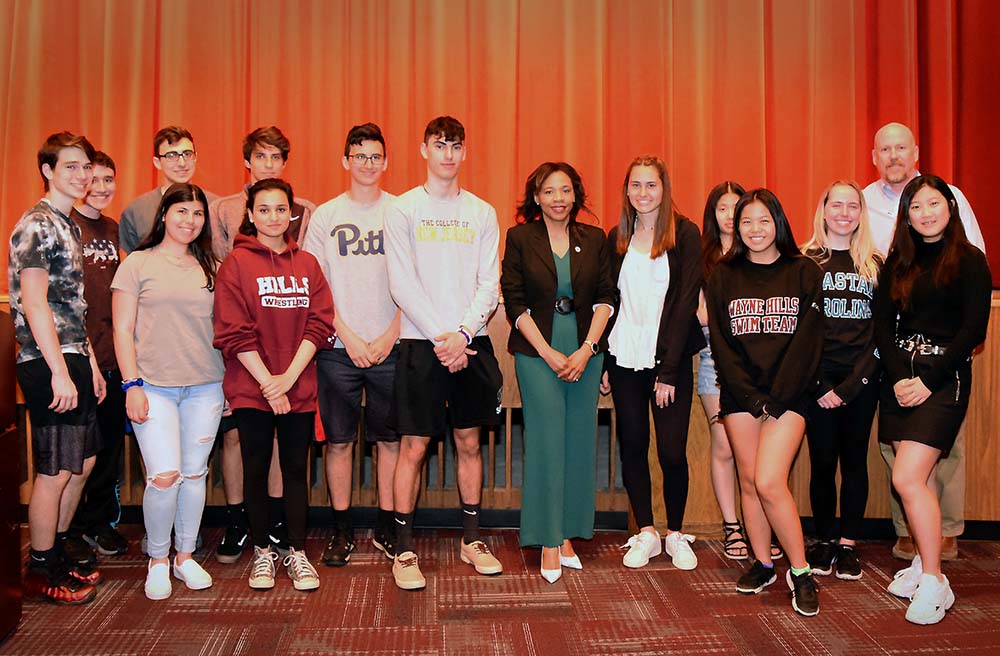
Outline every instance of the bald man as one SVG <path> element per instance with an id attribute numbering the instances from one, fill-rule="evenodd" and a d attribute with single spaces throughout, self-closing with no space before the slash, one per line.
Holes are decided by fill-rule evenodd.
<path id="1" fill-rule="evenodd" d="M 868 206 L 872 238 L 877 249 L 884 255 L 888 253 L 893 238 L 902 190 L 919 172 L 916 167 L 920 152 L 913 134 L 908 127 L 899 123 L 888 123 L 878 130 L 875 136 L 872 160 L 881 177 L 866 187 L 863 192 Z M 965 479 L 964 424 L 949 454 L 939 461 L 935 474 L 941 510 L 942 528 L 942 560 L 952 560 L 958 557 L 957 538 L 964 530 Z M 891 551 L 894 557 L 911 561 L 915 555 L 914 544 L 897 497 L 894 491 L 890 499 L 891 513 L 897 540 Z M 985 253 L 984 240 L 974 213 L 968 200 L 958 188 L 949 185 L 956 198 L 960 215 L 968 241 Z M 879 443 L 882 455 L 891 472 L 895 457 L 891 445 Z"/>
<path id="2" fill-rule="evenodd" d="M 899 123 L 889 123 L 878 130 L 875 136 L 872 160 L 879 173 L 880 179 L 873 182 L 864 189 L 864 196 L 869 209 L 872 238 L 876 247 L 883 255 L 887 254 L 892 242 L 897 215 L 900 195 L 907 183 L 920 174 L 916 167 L 920 154 L 911 129 Z M 984 240 L 973 210 L 965 195 L 956 187 L 949 185 L 956 198 L 967 239 L 976 247 L 985 252 Z"/>

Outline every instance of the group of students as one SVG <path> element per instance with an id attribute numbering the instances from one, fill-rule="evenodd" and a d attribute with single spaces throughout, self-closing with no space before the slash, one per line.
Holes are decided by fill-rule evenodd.
<path id="1" fill-rule="evenodd" d="M 154 163 L 172 183 L 134 200 L 120 220 L 121 246 L 130 253 L 103 288 L 83 290 L 81 259 L 96 252 L 81 245 L 80 223 L 111 202 L 91 165 L 109 167 L 82 136 L 54 134 L 38 153 L 47 197 L 21 219 L 10 238 L 11 307 L 19 343 L 18 375 L 32 418 L 36 479 L 30 506 L 29 593 L 66 604 L 90 601 L 100 573 L 88 560 L 67 556 L 66 533 L 99 444 L 94 407 L 109 386 L 119 386 L 148 477 L 143 503 L 149 561 L 145 590 L 151 600 L 170 597 L 172 575 L 191 589 L 209 588 L 213 579 L 195 560 L 209 457 L 223 421 L 223 466 L 230 525 L 216 555 L 221 562 L 237 561 L 249 536 L 254 548 L 249 587 L 272 588 L 279 556 L 296 590 L 316 589 L 320 576 L 305 554 L 308 452 L 318 407 L 335 528 L 322 562 L 345 566 L 355 547 L 350 517 L 352 454 L 364 394 L 366 438 L 378 444 L 379 515 L 372 544 L 391 558 L 395 584 L 409 591 L 426 587 L 411 530 L 422 468 L 431 437 L 453 432 L 463 531 L 458 557 L 485 576 L 504 570 L 479 532 L 482 467 L 480 428 L 499 422 L 502 378 L 485 326 L 502 292 L 524 413 L 525 462 L 520 539 L 522 546 L 541 546 L 540 575 L 553 584 L 565 568 L 584 568 L 571 540 L 593 536 L 598 394 L 610 393 L 614 400 L 625 487 L 640 531 L 625 544 L 624 567 L 641 567 L 665 550 L 679 570 L 697 567 L 692 536 L 681 532 L 688 491 L 687 437 L 691 402 L 697 388 L 712 426 L 712 477 L 724 521 L 726 557 L 755 560 L 736 585 L 738 592 L 756 593 L 777 580 L 772 560 L 787 552 L 792 606 L 804 616 L 820 611 L 814 573 L 855 580 L 863 575 L 854 547 L 867 498 L 867 444 L 875 409 L 881 403 L 879 436 L 896 453 L 892 476 L 920 553 L 888 588 L 912 600 L 906 619 L 920 623 L 938 622 L 955 599 L 940 568 L 941 524 L 937 498 L 927 484 L 937 461 L 955 442 L 969 401 L 972 350 L 984 339 L 992 284 L 984 255 L 967 240 L 954 189 L 934 175 L 903 176 L 891 247 L 877 249 L 863 191 L 853 181 L 831 183 L 820 198 L 811 238 L 800 252 L 781 204 L 773 192 L 723 181 L 708 194 L 702 231 L 675 208 L 666 166 L 658 157 L 637 157 L 624 172 L 620 218 L 610 234 L 580 219 L 590 212 L 581 175 L 566 162 L 544 162 L 528 176 L 500 267 L 497 212 L 457 182 L 467 151 L 462 123 L 444 115 L 429 122 L 419 149 L 428 166 L 426 182 L 396 198 L 380 188 L 387 161 L 386 141 L 375 124 L 356 125 L 347 135 L 342 163 L 351 176 L 351 189 L 319 207 L 297 198 L 281 175 L 291 147 L 276 127 L 248 134 L 242 154 L 252 182 L 242 193 L 213 201 L 191 181 L 197 156 L 190 132 L 167 127 L 154 138 Z M 786 478 L 806 431 L 813 469 L 810 489 L 819 540 L 808 550 Z M 651 407 L 668 523 L 663 541 L 654 526 L 648 461 Z M 88 302 L 87 329 L 113 335 L 114 362 L 98 363 L 83 327 Z M 101 327 L 90 328 L 96 307 L 91 295 L 112 297 Z M 835 522 L 837 461 L 842 471 L 840 535 Z M 743 524 L 737 518 L 734 478 L 739 473 Z M 883 138 L 906 128 L 890 123 Z M 69 218 L 77 200 L 85 216 Z"/>

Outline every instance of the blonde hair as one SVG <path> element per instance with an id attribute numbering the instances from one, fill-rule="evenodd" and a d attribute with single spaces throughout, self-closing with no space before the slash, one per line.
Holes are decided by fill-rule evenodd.
<path id="1" fill-rule="evenodd" d="M 831 251 L 827 243 L 827 229 L 825 219 L 825 207 L 830 193 L 835 187 L 842 186 L 853 188 L 858 197 L 861 209 L 859 223 L 850 239 L 850 253 L 856 272 L 863 277 L 876 283 L 882 259 L 877 252 L 871 235 L 867 205 L 860 186 L 856 182 L 845 180 L 836 180 L 825 189 L 818 204 L 814 217 L 812 238 L 800 249 L 821 265 L 830 259 Z"/>

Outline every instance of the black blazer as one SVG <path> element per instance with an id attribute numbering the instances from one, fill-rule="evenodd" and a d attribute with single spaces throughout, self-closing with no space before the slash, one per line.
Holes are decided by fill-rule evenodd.
<path id="1" fill-rule="evenodd" d="M 676 219 L 676 240 L 674 249 L 667 252 L 670 280 L 661 314 L 655 354 L 657 382 L 675 386 L 680 366 L 692 367 L 691 357 L 707 345 L 696 314 L 700 292 L 704 282 L 700 233 L 696 225 L 686 218 L 678 215 Z M 620 301 L 618 282 L 624 255 L 619 255 L 616 251 L 618 228 L 614 227 L 608 235 L 609 250 L 612 255 L 612 274 L 615 286 L 615 312 L 609 321 L 603 341 L 605 345 L 617 318 Z"/>
<path id="2" fill-rule="evenodd" d="M 512 324 L 508 347 L 509 352 L 538 357 L 536 350 L 513 324 L 527 310 L 546 341 L 551 342 L 557 279 L 554 258 L 544 222 L 539 220 L 510 228 L 506 235 L 506 244 L 502 266 L 501 285 L 506 313 Z M 595 304 L 614 305 L 614 286 L 611 274 L 611 256 L 603 230 L 593 226 L 574 222 L 569 225 L 569 251 L 571 278 L 579 338 L 581 345 L 589 331 Z"/>

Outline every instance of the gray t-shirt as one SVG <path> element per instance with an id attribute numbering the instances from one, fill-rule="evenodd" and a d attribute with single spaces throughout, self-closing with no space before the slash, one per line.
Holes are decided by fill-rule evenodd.
<path id="1" fill-rule="evenodd" d="M 367 206 L 354 202 L 346 192 L 318 207 L 312 215 L 303 243 L 303 249 L 317 258 L 331 287 L 336 311 L 351 330 L 368 343 L 386 332 L 398 309 L 390 295 L 384 245 L 384 210 L 396 197 L 384 190 L 375 203 Z M 338 337 L 334 347 L 345 346 Z"/>
<path id="2" fill-rule="evenodd" d="M 138 302 L 134 340 L 139 376 L 149 383 L 163 387 L 178 387 L 198 385 L 223 381 L 224 368 L 221 353 L 213 347 L 213 314 L 214 292 L 207 290 L 204 272 L 198 264 L 180 265 L 165 255 L 150 249 L 132 252 L 121 264 L 112 282 L 112 290 L 136 296 Z"/>

